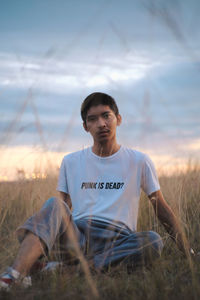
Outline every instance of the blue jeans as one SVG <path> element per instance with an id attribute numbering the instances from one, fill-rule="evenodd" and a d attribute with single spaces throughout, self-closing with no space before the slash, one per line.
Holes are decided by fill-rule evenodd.
<path id="1" fill-rule="evenodd" d="M 19 240 L 23 240 L 27 232 L 32 232 L 41 239 L 46 246 L 48 252 L 52 251 L 58 243 L 63 254 L 64 252 L 68 258 L 68 259 L 73 257 L 73 255 L 69 254 L 73 248 L 72 243 L 68 237 L 68 229 L 70 225 L 73 230 L 73 235 L 79 248 L 86 259 L 90 260 L 95 268 L 101 270 L 123 262 L 130 265 L 135 265 L 143 263 L 147 263 L 160 256 L 163 246 L 162 238 L 154 231 L 136 232 L 132 231 L 128 228 L 123 228 L 111 224 L 107 222 L 91 219 L 81 219 L 74 221 L 67 205 L 62 201 L 56 198 L 49 198 L 44 204 L 41 210 L 28 219 L 17 231 Z"/>

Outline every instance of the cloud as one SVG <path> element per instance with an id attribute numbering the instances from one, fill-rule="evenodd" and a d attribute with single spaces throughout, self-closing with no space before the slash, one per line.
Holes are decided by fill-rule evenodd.
<path id="1" fill-rule="evenodd" d="M 155 54 L 143 52 L 129 52 L 124 56 L 101 56 L 94 58 L 81 57 L 76 59 L 72 57 L 60 58 L 56 55 L 43 57 L 23 56 L 19 58 L 14 54 L 0 53 L 0 83 L 3 91 L 7 93 L 7 99 L 2 97 L 1 105 L 7 107 L 6 113 L 1 122 L 0 126 L 3 130 L 8 123 L 12 121 L 13 115 L 8 112 L 13 110 L 13 105 L 16 101 L 16 95 L 20 91 L 27 91 L 30 87 L 36 92 L 33 99 L 38 111 L 44 136 L 48 146 L 56 149 L 60 141 L 67 139 L 62 149 L 67 147 L 67 151 L 72 151 L 91 141 L 89 137 L 81 133 L 80 126 L 81 122 L 79 114 L 80 103 L 87 94 L 95 90 L 102 90 L 106 91 L 115 97 L 119 105 L 123 118 L 123 124 L 119 131 L 119 137 L 123 144 L 130 146 L 150 145 L 154 151 L 179 153 L 184 156 L 186 152 L 194 153 L 193 149 L 184 147 L 188 140 L 194 139 L 198 136 L 199 122 L 198 113 L 200 105 L 196 101 L 199 89 L 199 81 L 197 77 L 198 72 L 190 59 L 183 55 L 177 59 L 173 53 L 167 54 L 161 51 L 155 61 Z M 37 132 L 36 119 L 33 110 L 29 105 L 17 126 L 13 126 L 12 131 L 14 138 L 9 144 L 40 144 L 41 140 Z M 70 137 L 70 147 L 67 141 Z M 71 147 L 73 142 L 75 146 Z"/>
<path id="2" fill-rule="evenodd" d="M 154 67 L 158 63 L 153 63 L 146 58 L 142 59 L 142 57 L 128 57 L 120 61 L 118 57 L 110 59 L 106 58 L 106 57 L 94 62 L 81 60 L 77 61 L 65 60 L 57 60 L 54 58 L 45 58 L 27 57 L 23 56 L 19 59 L 13 54 L 6 54 L 0 53 L 0 85 L 4 88 L 23 89 L 34 88 L 38 90 L 60 94 L 76 93 L 76 89 L 83 89 L 108 87 L 114 84 L 118 84 L 130 82 L 134 83 L 138 80 L 146 76 L 147 72 Z"/>

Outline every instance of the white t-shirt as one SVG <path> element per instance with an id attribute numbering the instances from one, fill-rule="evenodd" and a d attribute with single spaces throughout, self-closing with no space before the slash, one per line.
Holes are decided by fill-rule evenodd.
<path id="1" fill-rule="evenodd" d="M 94 154 L 91 147 L 85 149 L 80 151 L 69 154 L 64 157 L 61 165 L 57 189 L 70 195 L 73 209 L 72 214 L 75 221 L 81 218 L 91 218 L 108 222 L 122 226 L 124 224 L 134 231 L 136 230 L 138 213 L 139 201 L 141 189 L 148 195 L 160 189 L 157 175 L 153 163 L 147 155 L 138 151 L 126 148 L 121 146 L 119 150 L 111 156 L 105 157 L 101 157 Z"/>

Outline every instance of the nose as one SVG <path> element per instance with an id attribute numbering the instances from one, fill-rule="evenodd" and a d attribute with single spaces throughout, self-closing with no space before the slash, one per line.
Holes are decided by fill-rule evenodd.
<path id="1" fill-rule="evenodd" d="M 105 127 L 106 123 L 105 125 L 105 121 L 104 118 L 99 117 L 98 120 L 98 127 L 101 128 L 101 127 Z"/>

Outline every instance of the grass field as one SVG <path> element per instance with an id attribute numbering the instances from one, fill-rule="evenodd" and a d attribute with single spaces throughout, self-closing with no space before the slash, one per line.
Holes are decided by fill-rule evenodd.
<path id="1" fill-rule="evenodd" d="M 144 267 L 138 268 L 131 272 L 127 272 L 126 266 L 118 266 L 109 270 L 107 273 L 97 273 L 91 272 L 90 282 L 82 269 L 80 265 L 66 267 L 50 274 L 38 274 L 33 277 L 33 286 L 26 290 L 16 286 L 12 289 L 10 293 L 0 292 L 0 299 L 94 299 L 97 297 L 100 299 L 200 299 L 200 263 L 197 258 L 194 262 L 184 258 L 177 249 L 167 234 L 154 216 L 153 210 L 147 198 L 142 194 L 140 206 L 138 225 L 138 230 L 156 230 L 162 237 L 165 245 L 162 256 L 150 267 Z M 12 263 L 19 245 L 15 235 L 16 228 L 29 216 L 39 209 L 44 201 L 51 196 L 56 195 L 56 176 L 37 180 L 0 183 L 0 270 L 1 272 Z M 161 176 L 160 181 L 163 193 L 167 201 L 181 220 L 182 227 L 192 246 L 196 251 L 200 250 L 200 241 L 199 237 L 200 227 L 200 168 L 189 166 L 187 172 L 173 175 L 169 177 Z"/>

